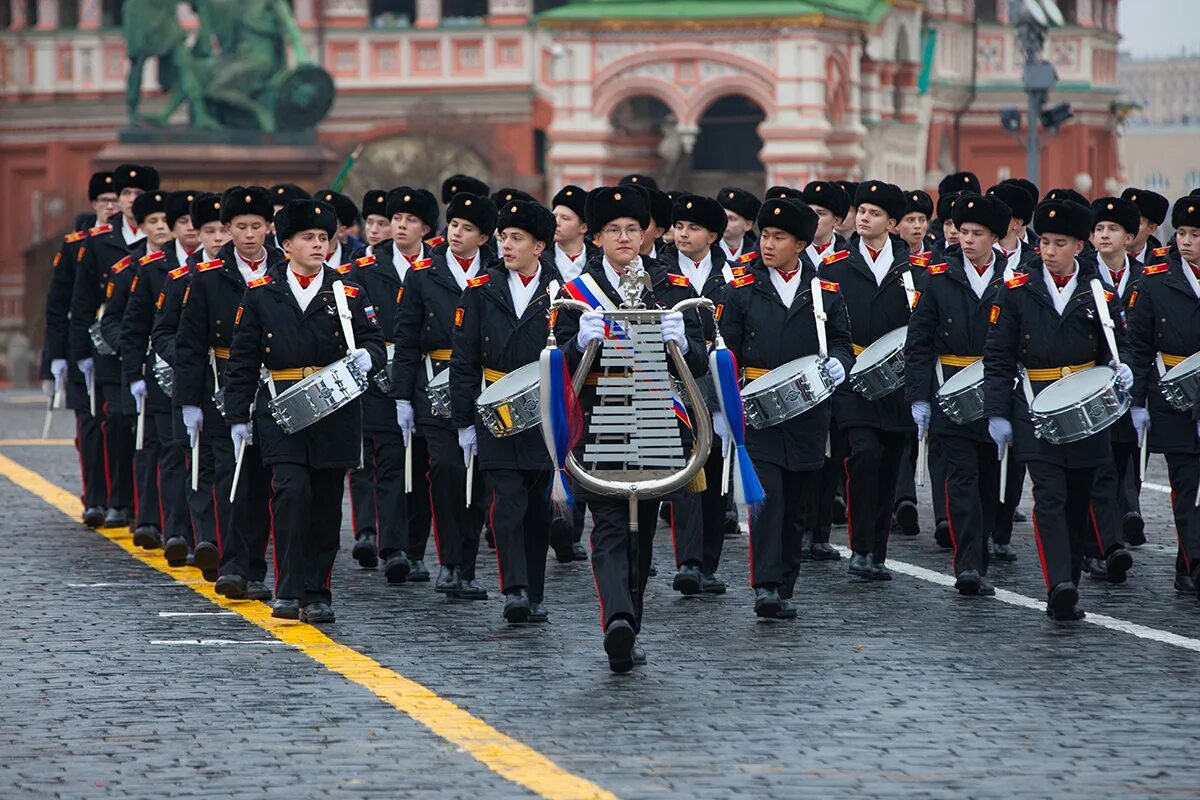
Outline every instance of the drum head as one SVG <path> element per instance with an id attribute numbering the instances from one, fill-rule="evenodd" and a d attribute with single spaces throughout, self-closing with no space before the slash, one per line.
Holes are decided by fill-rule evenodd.
<path id="1" fill-rule="evenodd" d="M 937 395 L 948 396 L 969 388 L 977 384 L 984 379 L 984 367 L 982 360 L 961 369 L 948 379 L 944 383 L 938 391 Z"/>
<path id="2" fill-rule="evenodd" d="M 1162 381 L 1173 381 L 1200 369 L 1200 352 L 1190 356 L 1175 366 L 1169 369 L 1163 376 Z"/>
<path id="3" fill-rule="evenodd" d="M 490 405 L 502 400 L 510 398 L 520 393 L 531 386 L 537 384 L 540 379 L 540 363 L 535 361 L 509 373 L 499 380 L 484 389 L 480 394 L 477 400 L 479 404 Z"/>
<path id="4" fill-rule="evenodd" d="M 1042 391 L 1033 401 L 1032 410 L 1041 413 L 1050 412 L 1074 405 L 1096 394 L 1114 382 L 1115 374 L 1110 367 L 1093 367 L 1060 379 Z"/>
<path id="5" fill-rule="evenodd" d="M 448 367 L 438 374 L 429 382 L 428 386 L 435 387 L 444 386 L 448 387 L 450 376 L 450 370 Z"/>
<path id="6" fill-rule="evenodd" d="M 882 362 L 904 347 L 907 336 L 907 327 L 902 327 L 894 330 L 882 336 L 865 349 L 857 358 L 856 365 L 851 369 L 852 374 L 864 371 Z"/>
<path id="7" fill-rule="evenodd" d="M 742 390 L 743 396 L 750 395 L 774 388 L 794 378 L 812 367 L 820 361 L 820 357 L 816 355 L 809 355 L 786 363 L 747 384 Z"/>

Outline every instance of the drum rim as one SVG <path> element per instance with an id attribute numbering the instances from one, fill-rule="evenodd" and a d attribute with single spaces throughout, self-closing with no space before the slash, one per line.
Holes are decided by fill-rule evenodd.
<path id="1" fill-rule="evenodd" d="M 436 374 L 427 384 L 430 387 L 435 387 L 440 388 L 444 383 L 447 388 L 449 387 L 450 373 L 450 369 L 448 368 Z"/>
<path id="2" fill-rule="evenodd" d="M 907 341 L 907 326 L 902 326 L 894 329 L 882 335 L 869 345 L 857 356 L 857 361 L 849 373 L 853 374 L 860 374 L 884 363 L 887 358 L 903 350 Z M 899 339 L 898 343 L 885 348 L 884 343 L 892 337 Z"/>
<path id="3" fill-rule="evenodd" d="M 985 379 L 982 359 L 961 369 L 945 381 L 935 394 L 945 397 L 949 397 L 962 391 L 974 388 L 979 388 L 979 382 Z M 959 378 L 973 370 L 977 370 L 981 374 L 967 382 L 966 378 Z M 956 381 L 963 384 L 960 388 L 956 386 Z"/>
<path id="4" fill-rule="evenodd" d="M 779 375 L 787 375 L 787 380 L 793 379 L 806 371 L 812 366 L 822 363 L 820 354 L 810 354 L 790 361 L 770 370 L 765 374 L 745 385 L 742 391 L 743 397 L 756 396 L 762 392 L 777 389 L 780 385 Z M 763 386 L 755 386 L 761 382 Z M 792 369 L 790 373 L 783 372 Z"/>
<path id="5" fill-rule="evenodd" d="M 1176 382 L 1180 379 L 1188 376 L 1200 369 L 1200 351 L 1188 357 L 1178 364 L 1172 367 L 1165 372 L 1160 380 L 1160 383 Z"/>
<path id="6" fill-rule="evenodd" d="M 1031 405 L 1031 411 L 1044 415 L 1057 413 L 1105 391 L 1113 389 L 1116 376 L 1115 371 L 1110 367 L 1098 365 L 1063 377 L 1054 382 L 1041 391 L 1034 399 Z M 1073 383 L 1082 383 L 1082 376 L 1097 377 L 1097 371 L 1103 371 L 1107 374 L 1103 385 L 1095 387 L 1094 390 L 1076 399 L 1068 405 L 1058 405 L 1048 409 L 1039 407 L 1039 401 L 1054 389 L 1069 381 Z M 1047 402 L 1054 397 L 1050 396 Z"/>
<path id="7" fill-rule="evenodd" d="M 540 381 L 540 363 L 535 361 L 518 368 L 507 374 L 482 390 L 476 399 L 476 403 L 480 405 L 491 405 L 514 398 L 531 389 L 537 388 Z M 486 398 L 490 391 L 499 395 L 494 398 Z M 529 383 L 528 374 L 535 375 L 537 379 Z M 514 392 L 511 387 L 519 386 L 520 390 Z M 522 375 L 523 371 L 527 375 Z"/>

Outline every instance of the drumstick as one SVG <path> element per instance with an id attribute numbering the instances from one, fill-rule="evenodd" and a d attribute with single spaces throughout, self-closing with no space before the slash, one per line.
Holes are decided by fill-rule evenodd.
<path id="1" fill-rule="evenodd" d="M 924 487 L 926 482 L 927 456 L 927 435 L 919 437 L 918 444 L 916 485 Z"/>
<path id="2" fill-rule="evenodd" d="M 235 468 L 232 480 L 229 501 L 234 502 L 239 480 L 240 474 L 242 467 L 245 448 L 246 444 L 244 439 L 239 444 L 238 452 L 236 457 Z"/>
<path id="3" fill-rule="evenodd" d="M 198 491 L 199 480 L 200 450 L 199 432 L 198 431 L 193 434 L 191 445 L 191 486 L 193 492 Z"/>
<path id="4" fill-rule="evenodd" d="M 475 456 L 472 455 L 467 467 L 466 484 L 466 507 L 471 508 L 473 497 L 473 484 L 475 464 Z"/>
<path id="5" fill-rule="evenodd" d="M 1000 447 L 1000 466 L 999 489 L 999 499 L 1002 504 L 1006 494 L 1006 489 L 1008 470 L 1008 445 L 1006 444 Z"/>
<path id="6" fill-rule="evenodd" d="M 405 494 L 411 494 L 413 490 L 413 471 L 412 444 L 412 438 L 411 433 L 405 443 Z"/>
<path id="7" fill-rule="evenodd" d="M 1139 465 L 1140 469 L 1139 476 L 1139 481 L 1143 479 L 1146 473 L 1148 458 L 1148 432 L 1144 432 L 1142 438 L 1140 445 L 1140 454 Z"/>
<path id="8" fill-rule="evenodd" d="M 44 440 L 48 439 L 51 426 L 55 400 L 52 396 L 48 401 L 41 438 Z"/>
<path id="9" fill-rule="evenodd" d="M 135 449 L 139 451 L 144 449 L 144 436 L 146 409 L 146 402 L 144 397 L 138 401 L 138 417 L 136 430 Z"/>
<path id="10" fill-rule="evenodd" d="M 92 417 L 96 417 L 96 402 L 94 380 L 93 378 L 94 372 L 89 372 L 85 374 L 85 384 L 89 399 L 89 410 Z"/>
<path id="11" fill-rule="evenodd" d="M 723 448 L 723 459 L 721 479 L 721 496 L 728 495 L 730 488 L 732 465 L 732 453 L 733 449 L 731 440 L 729 445 Z"/>
<path id="12" fill-rule="evenodd" d="M 55 382 L 55 386 L 53 399 L 53 408 L 61 409 L 65 407 L 65 392 L 64 379 L 58 378 Z"/>

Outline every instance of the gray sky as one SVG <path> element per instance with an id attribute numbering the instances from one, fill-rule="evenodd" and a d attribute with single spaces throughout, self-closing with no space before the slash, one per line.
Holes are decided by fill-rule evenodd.
<path id="1" fill-rule="evenodd" d="M 1192 54 L 1200 54 L 1200 0 L 1119 0 L 1119 28 L 1123 37 L 1120 48 L 1139 58 L 1174 56 L 1185 50 Z"/>

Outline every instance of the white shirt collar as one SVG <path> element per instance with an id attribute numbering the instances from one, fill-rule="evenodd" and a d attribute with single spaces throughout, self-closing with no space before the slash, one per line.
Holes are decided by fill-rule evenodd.
<path id="1" fill-rule="evenodd" d="M 1200 283 L 1197 279 L 1187 260 L 1181 258 L 1182 271 L 1186 279 L 1195 295 L 1200 299 Z"/>
<path id="2" fill-rule="evenodd" d="M 528 306 L 537 292 L 540 284 L 540 264 L 538 269 L 533 278 L 526 286 L 516 270 L 509 270 L 508 285 L 512 299 L 515 313 L 518 318 L 522 317 Z"/>
<path id="3" fill-rule="evenodd" d="M 801 275 L 803 271 L 798 262 L 797 270 L 790 280 L 785 280 L 777 269 L 767 268 L 771 282 L 784 305 L 790 309 L 801 283 Z"/>
<path id="4" fill-rule="evenodd" d="M 831 237 L 830 241 L 825 245 L 823 249 L 814 244 L 809 244 L 806 251 L 812 264 L 819 268 L 824 257 L 834 252 L 835 238 Z"/>
<path id="5" fill-rule="evenodd" d="M 1112 289 L 1119 295 L 1123 295 L 1125 289 L 1127 285 L 1129 277 L 1130 258 L 1126 252 L 1124 258 L 1124 264 L 1120 282 L 1116 281 L 1111 269 L 1097 251 L 1096 258 L 1098 269 L 1102 282 Z"/>
<path id="6" fill-rule="evenodd" d="M 182 265 L 186 264 L 189 257 L 189 255 L 186 250 L 176 238 L 175 243 L 175 251 L 178 264 Z"/>
<path id="7" fill-rule="evenodd" d="M 344 262 L 342 255 L 342 247 L 340 241 L 337 240 L 335 248 L 330 254 L 325 263 L 326 263 L 334 267 L 341 266 Z"/>
<path id="8" fill-rule="evenodd" d="M 398 246 L 393 245 L 393 264 L 398 276 L 402 282 L 406 279 L 407 273 L 411 268 L 411 265 L 407 258 L 400 250 Z M 422 244 L 418 252 L 417 261 L 419 261 L 426 257 L 424 245 Z"/>
<path id="9" fill-rule="evenodd" d="M 988 269 L 981 275 L 969 259 L 964 257 L 964 270 L 970 287 L 977 297 L 981 299 L 992 279 L 995 262 L 995 252 L 993 252 L 991 261 L 989 262 Z"/>
<path id="10" fill-rule="evenodd" d="M 145 234 L 140 228 L 135 232 L 126 217 L 122 214 L 121 219 L 121 229 L 122 235 L 127 246 L 132 245 L 145 238 Z"/>
<path id="11" fill-rule="evenodd" d="M 568 282 L 578 277 L 582 272 L 586 263 L 586 245 L 581 243 L 581 250 L 575 259 L 571 259 L 569 254 L 556 242 L 554 246 L 555 264 L 564 282 Z"/>
<path id="12" fill-rule="evenodd" d="M 1075 292 L 1078 284 L 1079 265 L 1076 260 L 1074 273 L 1066 285 L 1060 290 L 1055 283 L 1050 268 L 1043 268 L 1043 278 L 1053 304 L 1058 314 L 1062 315 L 1067 304 Z"/>
<path id="13" fill-rule="evenodd" d="M 261 261 L 258 262 L 257 269 L 252 270 L 249 264 L 235 248 L 234 250 L 235 262 L 238 269 L 245 282 L 248 284 L 252 281 L 265 275 L 268 261 L 267 254 L 264 246 Z"/>
<path id="14" fill-rule="evenodd" d="M 874 275 L 877 285 L 881 285 L 892 266 L 893 258 L 893 250 L 890 235 L 879 253 L 879 257 L 873 260 L 864 238 L 859 238 L 859 251 Z"/>
<path id="15" fill-rule="evenodd" d="M 286 269 L 288 286 L 302 311 L 306 311 L 312 300 L 321 289 L 323 282 L 324 270 L 319 271 L 307 288 L 302 288 L 293 270 Z"/>
<path id="16" fill-rule="evenodd" d="M 481 251 L 477 251 L 474 255 L 470 268 L 465 271 L 460 267 L 458 260 L 452 252 L 448 250 L 446 252 L 447 263 L 453 276 L 461 289 L 466 290 L 468 280 L 475 277 L 480 272 L 481 262 Z"/>
<path id="17" fill-rule="evenodd" d="M 737 250 L 731 250 L 726 241 L 722 238 L 720 241 L 720 245 L 729 261 L 735 261 L 741 253 L 742 248 L 742 244 L 740 241 Z"/>
<path id="18" fill-rule="evenodd" d="M 1142 247 L 1140 251 L 1137 255 L 1137 259 L 1144 265 L 1148 263 L 1147 258 L 1150 249 L 1148 240 Z"/>
<path id="19" fill-rule="evenodd" d="M 677 251 L 679 269 L 689 280 L 697 293 L 703 293 L 704 286 L 708 279 L 712 269 L 711 251 L 706 251 L 702 259 L 697 263 L 681 252 Z"/>

